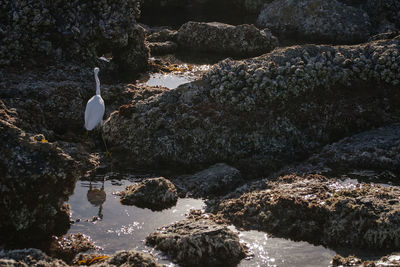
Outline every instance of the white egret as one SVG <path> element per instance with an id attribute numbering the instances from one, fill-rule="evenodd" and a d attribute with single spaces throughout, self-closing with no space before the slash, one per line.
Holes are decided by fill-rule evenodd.
<path id="1" fill-rule="evenodd" d="M 105 110 L 105 106 L 104 101 L 101 96 L 100 89 L 100 82 L 98 77 L 99 69 L 98 67 L 94 68 L 94 73 L 96 84 L 96 95 L 89 99 L 86 106 L 85 113 L 85 128 L 89 131 L 93 130 L 96 126 L 101 125 L 102 125 L 103 121 L 103 118 Z"/>
<path id="2" fill-rule="evenodd" d="M 85 113 L 85 128 L 89 131 L 93 130 L 95 128 L 99 125 L 101 126 L 103 123 L 103 118 L 105 110 L 105 106 L 104 101 L 101 96 L 100 89 L 100 82 L 98 77 L 99 69 L 98 67 L 94 68 L 94 73 L 96 84 L 96 95 L 89 99 L 86 106 Z M 102 138 L 105 146 L 107 155 L 110 155 L 107 148 L 104 138 L 103 134 L 101 133 Z"/>

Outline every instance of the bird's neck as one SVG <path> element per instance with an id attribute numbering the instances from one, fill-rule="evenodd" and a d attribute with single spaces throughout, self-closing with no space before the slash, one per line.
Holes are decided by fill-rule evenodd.
<path id="1" fill-rule="evenodd" d="M 100 95 L 101 94 L 100 91 L 100 82 L 97 74 L 95 74 L 96 88 L 96 95 Z"/>

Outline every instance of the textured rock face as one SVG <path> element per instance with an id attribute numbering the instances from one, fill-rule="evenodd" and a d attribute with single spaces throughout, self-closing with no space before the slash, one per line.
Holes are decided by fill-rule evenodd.
<path id="1" fill-rule="evenodd" d="M 371 28 L 371 24 L 368 14 L 364 12 L 360 9 L 345 5 L 335 0 L 330 1 L 316 0 L 304 0 L 300 1 L 294 0 L 276 0 L 269 4 L 265 5 L 257 20 L 258 25 L 269 28 L 280 37 L 290 38 L 294 39 L 298 38 L 317 42 L 350 43 L 355 43 L 367 40 L 370 34 Z"/>
<path id="2" fill-rule="evenodd" d="M 337 246 L 395 250 L 399 248 L 400 232 L 398 226 L 400 222 L 400 187 L 387 187 L 376 185 L 345 182 L 335 179 L 330 179 L 317 175 L 309 175 L 302 177 L 294 175 L 289 175 L 280 178 L 277 182 L 268 182 L 268 189 L 247 193 L 236 199 L 223 200 L 214 209 L 236 225 L 249 229 L 259 229 L 295 239 Z"/>
<path id="3" fill-rule="evenodd" d="M 209 219 L 205 219 L 201 218 L 186 219 L 167 226 L 149 235 L 146 239 L 147 244 L 153 246 L 157 249 L 168 253 L 171 258 L 183 266 L 235 266 L 239 261 L 245 257 L 245 248 L 239 241 L 238 235 L 222 225 L 219 225 Z"/>
<path id="4" fill-rule="evenodd" d="M 243 181 L 240 171 L 228 165 L 223 163 L 219 163 L 214 165 L 207 169 L 199 172 L 192 175 L 186 175 L 178 177 L 174 182 L 179 184 L 187 191 L 193 196 L 198 197 L 202 197 L 206 198 L 212 196 L 221 195 L 230 191 L 234 189 Z"/>
<path id="5" fill-rule="evenodd" d="M 103 53 L 112 52 L 114 57 L 113 61 L 119 69 L 128 67 L 130 72 L 142 70 L 147 66 L 148 51 L 144 44 L 144 31 L 136 24 L 135 17 L 140 14 L 139 1 L 133 0 L 120 2 L 111 0 L 75 2 L 60 0 L 51 3 L 41 0 L 32 2 L 22 0 L 17 2 L 7 1 L 2 1 L 0 7 L 0 41 L 0 65 L 10 65 L 28 61 L 35 63 L 41 63 L 45 57 L 47 61 L 66 59 L 72 60 L 83 59 L 89 62 L 93 62 Z"/>
<path id="6" fill-rule="evenodd" d="M 168 180 L 162 177 L 157 178 L 147 179 L 140 183 L 128 186 L 121 196 L 121 203 L 127 205 L 135 205 L 139 207 L 149 208 L 153 210 L 160 210 L 174 206 L 176 204 L 178 197 L 177 192 L 174 185 Z"/>
<path id="7" fill-rule="evenodd" d="M 259 55 L 270 51 L 278 45 L 277 39 L 266 29 L 263 31 L 258 30 L 254 25 L 249 25 L 245 24 L 236 26 L 215 22 L 206 23 L 202 22 L 188 22 L 181 26 L 182 27 L 178 30 L 177 41 L 179 46 L 184 49 L 195 51 L 200 51 L 217 53 L 221 53 L 229 55 L 243 56 Z"/>
<path id="8" fill-rule="evenodd" d="M 69 223 L 69 217 L 68 210 L 62 208 L 62 204 L 73 191 L 79 173 L 75 161 L 54 144 L 46 141 L 43 135 L 32 135 L 11 124 L 12 118 L 8 120 L 0 118 L 0 140 L 2 144 L 0 148 L 0 180 L 1 188 L 0 215 L 2 219 L 0 223 L 0 231 L 3 243 L 9 240 L 10 244 L 22 242 L 25 246 L 36 240 L 45 240 L 53 234 L 60 234 L 67 230 Z"/>
<path id="9" fill-rule="evenodd" d="M 103 127 L 105 135 L 116 151 L 127 151 L 132 154 L 131 160 L 117 159 L 134 165 L 158 167 L 175 166 L 181 169 L 185 167 L 203 167 L 219 162 L 224 162 L 243 171 L 244 169 L 265 174 L 295 160 L 305 159 L 316 149 L 350 135 L 379 126 L 396 122 L 400 112 L 398 103 L 400 96 L 398 89 L 400 78 L 400 63 L 399 38 L 351 46 L 319 46 L 311 45 L 282 48 L 257 58 L 240 61 L 225 60 L 212 68 L 205 76 L 203 81 L 199 81 L 171 90 L 125 108 L 123 112 L 113 113 Z"/>
<path id="10" fill-rule="evenodd" d="M 400 2 L 395 0 L 367 0 L 361 5 L 363 9 L 367 11 L 371 18 L 377 23 L 381 23 L 386 21 L 393 24 L 398 29 L 400 29 Z"/>

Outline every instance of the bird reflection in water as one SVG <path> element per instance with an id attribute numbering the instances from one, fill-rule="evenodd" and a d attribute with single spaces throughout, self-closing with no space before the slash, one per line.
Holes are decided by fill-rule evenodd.
<path id="1" fill-rule="evenodd" d="M 92 183 L 90 180 L 89 189 L 87 193 L 87 199 L 93 206 L 98 207 L 99 207 L 98 216 L 101 219 L 103 219 L 102 206 L 103 204 L 106 200 L 106 193 L 104 189 L 104 181 L 103 179 L 102 185 L 100 189 L 93 186 L 92 187 Z"/>

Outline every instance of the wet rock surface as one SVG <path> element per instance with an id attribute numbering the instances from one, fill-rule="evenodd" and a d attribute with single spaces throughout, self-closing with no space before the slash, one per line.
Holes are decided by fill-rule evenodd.
<path id="1" fill-rule="evenodd" d="M 259 55 L 270 51 L 278 45 L 277 39 L 266 28 L 262 31 L 258 30 L 254 25 L 249 25 L 245 24 L 236 26 L 215 22 L 203 23 L 205 22 L 188 22 L 181 26 L 177 35 L 177 42 L 180 48 L 193 51 L 199 51 L 216 53 L 220 53 L 228 55 L 234 55 L 244 57 L 253 55 Z"/>
<path id="2" fill-rule="evenodd" d="M 0 44 L 0 65 L 10 65 L 24 62 L 25 64 L 30 61 L 34 64 L 39 64 L 44 61 L 59 61 L 65 59 L 73 61 L 81 58 L 87 63 L 96 63 L 98 57 L 109 52 L 113 54 L 113 62 L 116 70 L 137 72 L 147 68 L 148 50 L 144 43 L 144 31 L 137 25 L 136 20 L 140 13 L 138 0 L 131 0 L 121 3 L 117 1 L 106 1 L 85 3 L 81 2 L 60 1 L 51 4 L 43 0 L 32 2 L 28 1 L 4 2 L 0 7 L 0 14 L 3 19 L 0 22 L 0 36 L 3 40 Z"/>
<path id="3" fill-rule="evenodd" d="M 192 196 L 197 197 L 202 197 L 206 198 L 212 196 L 222 195 L 228 192 L 233 190 L 243 181 L 242 176 L 239 170 L 228 165 L 223 163 L 219 163 L 212 166 L 202 171 L 196 173 L 192 175 L 186 175 L 180 176 L 173 181 L 181 186 L 186 191 Z"/>
<path id="4" fill-rule="evenodd" d="M 294 0 L 276 0 L 269 4 L 265 5 L 257 20 L 258 26 L 267 27 L 280 37 L 291 38 L 297 37 L 300 39 L 318 42 L 343 43 L 356 43 L 366 41 L 370 35 L 372 26 L 368 14 L 360 9 L 343 4 L 335 0 L 331 1 L 311 0 L 296 1 Z"/>
<path id="5" fill-rule="evenodd" d="M 327 244 L 334 247 L 354 247 L 395 250 L 399 249 L 399 243 L 400 233 L 398 228 L 400 207 L 400 188 L 395 186 L 387 187 L 381 185 L 367 184 L 361 184 L 354 182 L 328 178 L 318 175 L 307 175 L 302 177 L 294 175 L 287 175 L 274 182 L 268 182 L 267 190 L 257 190 L 245 194 L 235 199 L 225 199 L 215 205 L 212 210 L 228 219 L 234 224 L 247 229 L 257 229 L 292 238 L 296 240 L 304 240 L 317 243 Z"/>
<path id="6" fill-rule="evenodd" d="M 277 49 L 270 53 L 257 58 L 239 61 L 225 60 L 213 67 L 204 77 L 203 81 L 198 81 L 161 94 L 129 107 L 129 114 L 125 115 L 114 113 L 103 127 L 106 138 L 117 150 L 132 153 L 130 164 L 155 167 L 178 166 L 180 170 L 187 166 L 201 168 L 213 163 L 224 162 L 243 171 L 265 174 L 275 170 L 290 162 L 304 159 L 314 151 L 328 144 L 357 132 L 396 122 L 400 111 L 397 104 L 400 98 L 397 88 L 400 82 L 399 72 L 399 39 L 377 41 L 355 46 L 325 46 L 307 45 Z M 127 159 L 117 159 L 122 164 Z"/>
<path id="7" fill-rule="evenodd" d="M 160 210 L 174 206 L 176 204 L 178 197 L 176 189 L 174 185 L 168 180 L 162 177 L 147 179 L 137 184 L 133 184 L 127 187 L 126 190 L 121 193 L 121 203 L 125 205 L 135 205 L 139 207 L 148 208 L 155 210 Z"/>
<path id="8" fill-rule="evenodd" d="M 165 252 L 175 261 L 184 266 L 235 266 L 240 260 L 244 258 L 246 254 L 244 245 L 240 244 L 238 235 L 230 230 L 225 226 L 214 222 L 213 220 L 207 219 L 202 216 L 193 216 L 193 217 L 168 225 L 149 235 L 146 239 L 146 243 L 153 246 L 157 249 Z"/>

